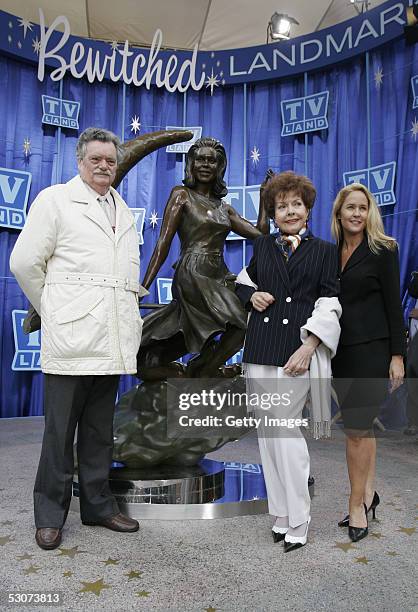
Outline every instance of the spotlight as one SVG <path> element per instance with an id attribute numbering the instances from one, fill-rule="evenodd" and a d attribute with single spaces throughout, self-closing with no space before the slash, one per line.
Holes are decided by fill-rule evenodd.
<path id="1" fill-rule="evenodd" d="M 362 13 L 367 11 L 370 5 L 370 1 L 368 0 L 350 0 L 351 4 L 355 5 L 357 10 Z"/>
<path id="2" fill-rule="evenodd" d="M 409 46 L 418 42 L 418 4 L 415 4 L 407 9 L 407 26 L 405 26 L 404 30 L 406 42 Z"/>
<path id="3" fill-rule="evenodd" d="M 288 15 L 275 12 L 272 16 L 268 24 L 267 29 L 267 43 L 271 40 L 288 40 L 290 37 L 290 32 L 292 24 L 299 25 L 298 21 L 292 17 Z"/>

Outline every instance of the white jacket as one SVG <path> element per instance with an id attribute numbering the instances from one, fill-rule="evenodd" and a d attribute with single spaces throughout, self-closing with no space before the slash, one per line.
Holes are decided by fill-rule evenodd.
<path id="1" fill-rule="evenodd" d="M 117 191 L 111 188 L 116 207 L 116 230 L 114 234 L 102 207 L 80 178 L 77 176 L 65 184 L 54 185 L 40 192 L 31 207 L 24 227 L 18 238 L 10 258 L 10 267 L 24 293 L 41 316 L 42 324 L 41 365 L 44 373 L 75 375 L 106 375 L 136 372 L 136 357 L 141 338 L 142 323 L 138 306 L 138 294 L 148 293 L 139 284 L 139 243 L 133 215 Z"/>

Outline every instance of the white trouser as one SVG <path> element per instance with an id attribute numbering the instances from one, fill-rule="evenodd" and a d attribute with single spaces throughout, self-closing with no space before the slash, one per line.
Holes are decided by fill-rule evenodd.
<path id="1" fill-rule="evenodd" d="M 262 406 L 257 409 L 256 414 L 262 420 L 257 430 L 259 446 L 268 498 L 269 514 L 279 517 L 288 517 L 290 527 L 296 527 L 308 520 L 310 513 L 310 499 L 308 485 L 310 462 L 306 441 L 299 427 L 271 426 L 271 419 L 287 419 L 291 425 L 293 419 L 302 419 L 302 412 L 310 387 L 309 372 L 302 376 L 292 377 L 284 373 L 282 367 L 245 364 L 247 387 L 247 394 L 267 394 L 278 393 L 282 399 L 281 405 L 273 406 L 266 409 Z M 290 404 L 284 401 L 289 396 Z"/>

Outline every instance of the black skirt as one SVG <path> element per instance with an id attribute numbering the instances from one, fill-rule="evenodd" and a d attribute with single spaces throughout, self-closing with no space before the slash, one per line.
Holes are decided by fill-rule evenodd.
<path id="1" fill-rule="evenodd" d="M 349 429 L 364 430 L 372 429 L 374 419 L 379 415 L 381 407 L 388 395 L 389 381 L 389 368 L 391 359 L 389 339 L 385 338 L 354 345 L 339 346 L 336 355 L 332 362 L 333 385 L 337 394 L 345 428 Z"/>

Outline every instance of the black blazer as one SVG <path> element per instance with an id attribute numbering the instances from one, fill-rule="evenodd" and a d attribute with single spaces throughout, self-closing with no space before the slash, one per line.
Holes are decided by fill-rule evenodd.
<path id="1" fill-rule="evenodd" d="M 311 315 L 316 301 L 319 297 L 333 297 L 338 295 L 338 252 L 335 246 L 318 238 L 311 236 L 304 239 L 287 262 L 275 242 L 277 235 L 273 234 L 257 238 L 254 243 L 253 256 L 247 268 L 247 272 L 260 291 L 268 292 L 275 297 L 275 302 L 261 313 L 252 308 L 250 299 L 255 289 L 237 283 L 236 291 L 245 308 L 251 312 L 247 331 L 243 358 L 243 362 L 267 365 L 284 366 L 295 350 L 301 346 L 300 329 Z"/>
<path id="2" fill-rule="evenodd" d="M 404 355 L 406 348 L 406 336 L 400 297 L 400 280 L 398 250 L 392 251 L 383 247 L 377 255 L 370 251 L 366 237 L 348 260 L 344 269 L 340 274 L 340 300 L 342 308 L 340 345 L 344 346 L 362 343 L 377 339 L 390 338 L 390 355 Z"/>

